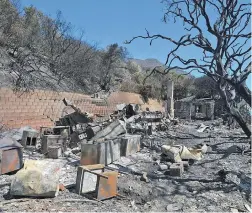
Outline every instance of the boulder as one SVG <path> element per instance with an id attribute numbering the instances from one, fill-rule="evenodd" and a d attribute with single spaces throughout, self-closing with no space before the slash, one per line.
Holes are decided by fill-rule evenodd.
<path id="1" fill-rule="evenodd" d="M 24 167 L 16 173 L 14 178 L 12 181 L 10 188 L 10 193 L 12 196 L 33 197 L 53 197 L 57 196 L 59 189 L 59 173 L 60 167 L 54 162 L 46 160 L 26 160 L 24 163 Z"/>

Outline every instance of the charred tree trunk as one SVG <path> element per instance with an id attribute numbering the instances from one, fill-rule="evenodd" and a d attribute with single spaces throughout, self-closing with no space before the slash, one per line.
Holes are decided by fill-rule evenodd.
<path id="1" fill-rule="evenodd" d="M 248 126 L 246 122 L 243 118 L 239 111 L 233 107 L 231 107 L 230 112 L 230 113 L 235 119 L 240 126 L 244 132 L 248 137 L 251 137 L 251 130 Z"/>
<path id="2" fill-rule="evenodd" d="M 238 93 L 246 102 L 251 108 L 251 94 L 250 90 L 244 85 L 242 84 L 240 85 L 236 85 L 235 88 Z"/>
<path id="3" fill-rule="evenodd" d="M 246 122 L 243 118 L 240 112 L 235 107 L 235 106 L 230 105 L 230 104 L 227 97 L 226 91 L 225 91 L 221 88 L 219 88 L 219 91 L 221 96 L 224 101 L 224 105 L 227 111 L 236 121 L 240 126 L 244 132 L 247 136 L 248 138 L 251 137 L 251 130 L 248 126 Z"/>

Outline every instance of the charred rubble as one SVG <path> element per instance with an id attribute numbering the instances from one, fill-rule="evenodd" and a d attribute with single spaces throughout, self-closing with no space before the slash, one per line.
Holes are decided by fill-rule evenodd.
<path id="1" fill-rule="evenodd" d="M 149 184 L 153 187 L 158 187 L 163 180 L 179 183 L 187 180 L 191 183 L 199 180 L 190 178 L 190 176 L 197 176 L 197 171 L 194 167 L 198 167 L 205 158 L 223 153 L 223 159 L 231 155 L 237 155 L 246 157 L 246 144 L 242 147 L 234 145 L 222 150 L 215 149 L 220 145 L 216 140 L 222 141 L 226 138 L 246 141 L 238 130 L 236 136 L 233 131 L 232 135 L 223 124 L 221 120 L 209 121 L 203 123 L 174 119 L 160 111 L 152 112 L 147 109 L 142 112 L 136 104 L 123 104 L 117 105 L 117 109 L 108 119 L 101 122 L 96 121 L 93 115 L 82 111 L 69 101 L 64 99 L 64 104 L 72 108 L 75 112 L 65 115 L 57 121 L 53 127 L 42 127 L 37 131 L 29 127 L 2 133 L 0 145 L 1 175 L 9 181 L 0 184 L 5 190 L 11 200 L 22 197 L 37 198 L 57 198 L 68 191 L 90 201 L 101 201 L 116 197 L 126 199 L 130 198 L 130 209 L 135 210 L 139 208 L 145 212 L 151 204 L 151 198 L 143 196 L 145 200 L 150 200 L 148 206 L 146 201 L 143 206 L 137 197 L 133 196 L 130 182 L 126 185 L 125 176 L 136 176 L 131 181 L 136 181 L 141 184 Z M 231 180 L 243 194 L 247 203 L 252 192 L 249 190 L 251 178 L 242 171 L 232 172 L 225 167 L 215 172 L 216 182 L 226 184 L 230 181 L 230 175 L 236 178 L 239 182 Z M 176 205 L 167 204 L 164 210 L 176 210 Z M 134 166 L 126 161 L 137 161 L 140 166 Z M 152 166 L 145 166 L 146 158 L 151 158 L 146 162 L 151 162 Z M 69 164 L 74 166 L 68 176 L 66 171 L 70 168 Z M 197 194 L 197 189 L 191 189 L 190 193 Z M 69 162 L 62 165 L 64 161 Z"/>

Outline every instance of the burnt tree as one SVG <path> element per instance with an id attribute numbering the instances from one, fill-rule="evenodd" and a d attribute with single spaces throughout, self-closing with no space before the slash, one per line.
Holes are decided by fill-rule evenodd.
<path id="1" fill-rule="evenodd" d="M 163 18 L 163 22 L 167 23 L 172 20 L 182 24 L 185 34 L 177 40 L 161 34 L 150 34 L 146 29 L 146 35 L 133 37 L 130 41 L 125 42 L 129 44 L 137 38 L 150 39 L 150 46 L 155 39 L 162 39 L 168 41 L 175 47 L 169 51 L 165 64 L 168 67 L 160 73 L 167 74 L 170 70 L 179 69 L 190 71 L 196 70 L 201 73 L 210 77 L 217 83 L 219 93 L 224 102 L 225 107 L 228 113 L 234 117 L 249 138 L 251 135 L 251 131 L 238 109 L 236 100 L 238 95 L 241 98 L 251 107 L 251 91 L 246 85 L 246 80 L 251 72 L 251 57 L 250 53 L 251 49 L 251 33 L 250 29 L 251 15 L 251 2 L 248 0 L 199 0 L 165 0 L 162 2 L 166 5 L 166 10 Z M 202 58 L 193 58 L 185 59 L 179 54 L 180 48 L 197 48 L 202 54 Z M 161 72 L 154 68 L 151 73 Z"/>

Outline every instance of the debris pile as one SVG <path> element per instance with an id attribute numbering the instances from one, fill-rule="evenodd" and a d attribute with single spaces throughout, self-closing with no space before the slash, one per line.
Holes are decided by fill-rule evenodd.
<path id="1" fill-rule="evenodd" d="M 207 147 L 205 144 L 200 148 L 187 148 L 186 146 L 180 145 L 172 145 L 174 146 L 168 145 L 163 145 L 161 148 L 162 153 L 162 157 L 161 158 L 163 162 L 170 162 L 173 164 L 160 165 L 160 170 L 164 171 L 165 170 L 169 171 L 168 175 L 169 174 L 172 176 L 181 176 L 185 169 L 187 169 L 190 164 L 195 161 L 200 161 L 205 153 L 207 152 Z"/>
<path id="2" fill-rule="evenodd" d="M 211 156 L 224 153 L 218 162 L 233 154 L 241 153 L 244 157 L 245 152 L 237 152 L 237 148 L 233 150 L 224 148 L 220 150 L 216 149 L 226 139 L 226 135 L 230 133 L 223 127 L 214 123 L 195 123 L 165 117 L 163 113 L 159 112 L 141 111 L 137 105 L 131 104 L 120 104 L 114 113 L 110 115 L 110 119 L 99 123 L 92 114 L 84 113 L 69 101 L 65 99 L 63 101 L 71 110 L 60 118 L 53 127 L 41 127 L 39 132 L 29 127 L 24 127 L 20 129 L 2 133 L 0 141 L 0 174 L 5 182 L 0 180 L 0 186 L 7 188 L 12 199 L 18 197 L 65 199 L 68 195 L 74 197 L 71 201 L 86 202 L 93 200 L 105 202 L 108 198 L 118 197 L 124 202 L 128 201 L 127 208 L 145 210 L 161 210 L 153 208 L 160 202 L 154 199 L 167 192 L 177 203 L 165 204 L 164 210 L 181 210 L 182 207 L 176 204 L 181 202 L 175 199 L 189 192 L 191 197 L 196 196 L 199 190 L 195 186 L 203 174 L 211 176 L 205 183 L 209 184 L 206 188 L 211 190 L 211 185 L 218 181 L 217 188 L 222 184 L 227 184 L 229 175 L 233 173 L 224 169 L 216 172 L 214 178 L 210 172 L 220 164 L 207 165 L 212 162 Z M 236 177 L 241 181 L 229 181 L 234 184 L 248 196 L 250 195 L 248 188 L 250 187 L 247 174 L 237 172 Z M 188 189 L 179 188 L 179 181 L 188 183 Z M 13 175 L 4 177 L 5 173 L 17 172 Z M 166 191 L 159 192 L 163 187 Z M 176 193 L 181 189 L 183 193 Z M 198 175 L 197 169 L 201 170 Z M 146 194 L 142 195 L 145 190 Z M 113 201 L 113 205 L 117 203 Z"/>
<path id="3" fill-rule="evenodd" d="M 11 183 L 10 192 L 11 196 L 38 197 L 52 197 L 57 196 L 59 189 L 59 176 L 60 167 L 55 165 L 51 166 L 48 160 L 25 160 L 24 165 L 22 154 L 29 152 L 34 156 L 35 153 L 40 153 L 44 158 L 59 159 L 70 157 L 80 161 L 80 169 L 91 172 L 87 168 L 98 167 L 95 165 L 103 165 L 103 174 L 96 175 L 104 178 L 106 175 L 106 180 L 117 178 L 118 172 L 114 171 L 110 172 L 104 172 L 105 165 L 111 164 L 122 156 L 128 156 L 140 151 L 141 135 L 137 134 L 131 134 L 138 132 L 144 135 L 152 135 L 152 130 L 156 128 L 163 118 L 163 114 L 159 112 L 140 112 L 137 105 L 129 104 L 122 104 L 117 106 L 117 111 L 111 115 L 112 119 L 110 121 L 101 123 L 93 121 L 93 115 L 86 113 L 82 113 L 80 109 L 69 101 L 64 98 L 63 103 L 73 111 L 65 115 L 56 122 L 56 126 L 50 127 L 41 127 L 39 132 L 29 127 L 23 128 L 15 132 L 6 134 L 12 137 L 4 137 L 1 144 L 2 174 L 18 170 Z M 106 186 L 105 182 L 101 180 L 100 184 L 105 184 L 101 189 Z M 77 182 L 80 182 L 79 178 L 79 174 L 77 171 Z M 8 156 L 4 153 L 8 151 Z M 11 162 L 15 160 L 15 165 Z M 10 168 L 9 164 L 13 165 Z"/>

